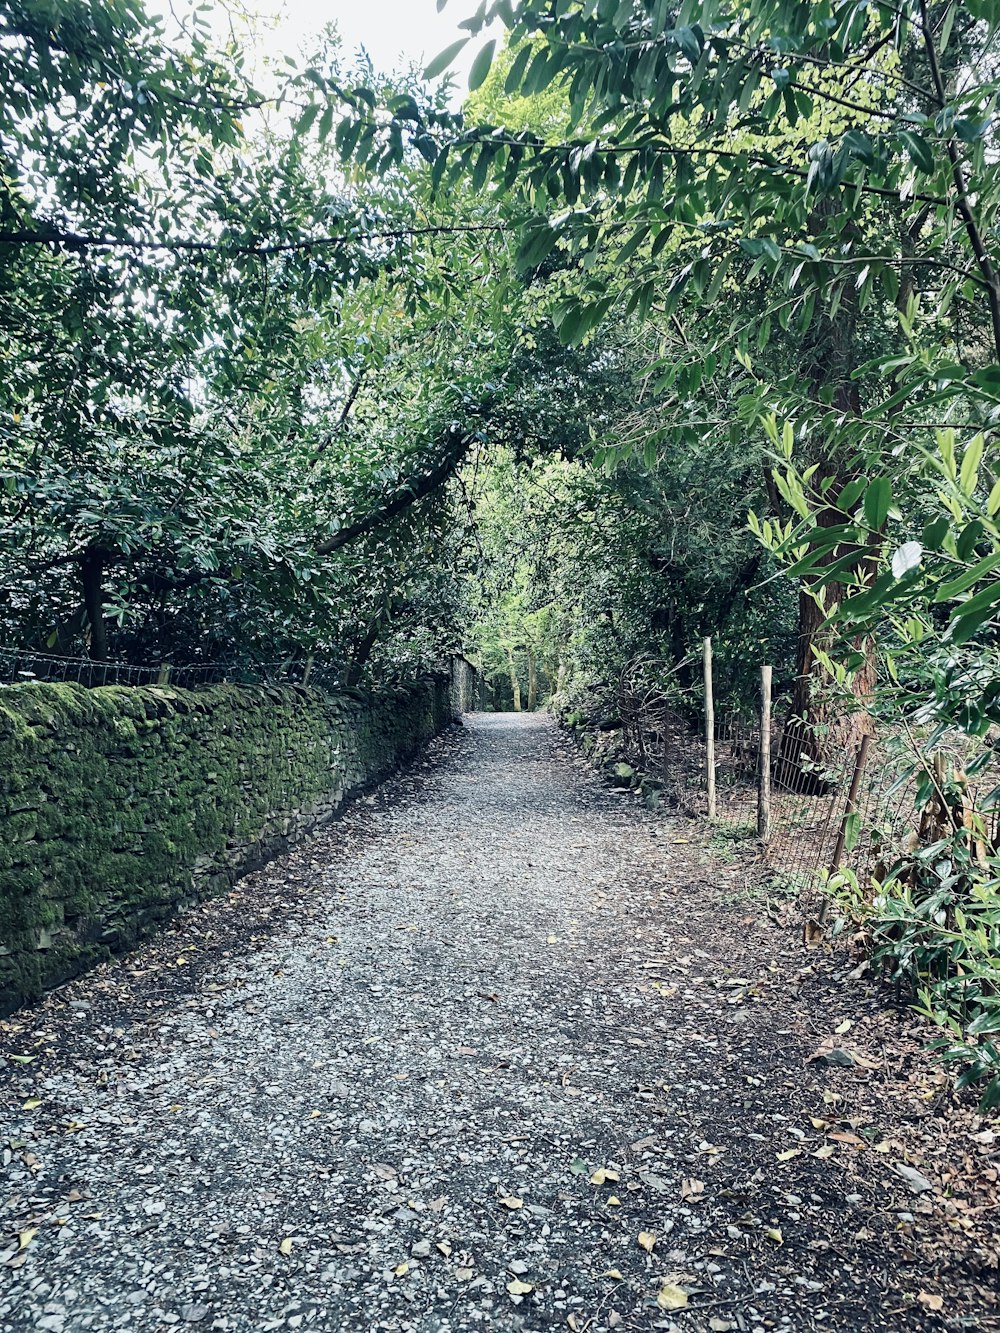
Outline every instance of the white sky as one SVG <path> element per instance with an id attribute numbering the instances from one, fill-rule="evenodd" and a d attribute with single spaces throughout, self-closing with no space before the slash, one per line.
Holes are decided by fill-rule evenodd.
<path id="1" fill-rule="evenodd" d="M 418 64 L 422 67 L 456 40 L 469 34 L 457 26 L 477 10 L 477 0 L 450 0 L 439 14 L 435 0 L 236 0 L 231 9 L 221 0 L 213 5 L 216 31 L 226 35 L 240 10 L 260 16 L 261 30 L 255 43 L 257 56 L 273 57 L 288 54 L 297 56 L 303 47 L 330 22 L 335 23 L 343 39 L 345 55 L 349 57 L 364 45 L 377 70 L 388 73 Z M 456 98 L 461 102 L 467 89 L 468 69 L 488 36 L 482 34 L 470 40 L 456 60 L 453 68 Z M 149 11 L 164 13 L 172 11 L 179 19 L 203 0 L 148 0 Z M 246 30 L 237 17 L 234 26 L 245 44 Z"/>
<path id="2" fill-rule="evenodd" d="M 258 0 L 260 11 L 281 12 L 281 26 L 275 36 L 283 44 L 296 45 L 331 21 L 336 23 L 349 53 L 364 45 L 378 70 L 389 71 L 417 62 L 423 65 L 464 34 L 458 27 L 459 22 L 473 14 L 478 6 L 475 0 L 451 0 L 439 14 L 434 0 L 282 0 Z M 481 36 L 469 42 L 456 64 L 461 69 L 463 91 L 468 68 L 484 40 Z"/>

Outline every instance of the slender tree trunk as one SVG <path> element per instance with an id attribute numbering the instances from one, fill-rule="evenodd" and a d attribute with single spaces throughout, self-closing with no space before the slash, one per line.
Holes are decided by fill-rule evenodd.
<path id="1" fill-rule="evenodd" d="M 512 651 L 508 647 L 507 652 L 509 671 L 512 693 L 512 703 L 513 711 L 518 712 L 522 711 L 521 700 L 520 685 L 515 660 Z"/>
<path id="2" fill-rule="evenodd" d="M 527 706 L 528 711 L 535 711 L 537 704 L 538 681 L 535 657 L 530 645 L 526 650 L 527 659 L 528 681 Z"/>
<path id="3" fill-rule="evenodd" d="M 365 667 L 381 632 L 383 624 L 387 616 L 387 611 L 384 607 L 374 618 L 366 632 L 355 648 L 351 664 L 345 676 L 345 685 L 351 688 L 356 688 L 360 683 L 363 677 Z"/>
<path id="4" fill-rule="evenodd" d="M 105 565 L 105 552 L 97 548 L 88 548 L 82 559 L 80 567 L 85 610 L 89 631 L 89 654 L 92 661 L 107 661 L 107 643 L 103 596 L 103 580 Z"/>
<path id="5" fill-rule="evenodd" d="M 875 685 L 874 643 L 868 639 L 855 641 L 853 647 L 863 660 L 853 680 L 853 701 L 836 695 L 816 650 L 836 654 L 840 648 L 837 634 L 824 623 L 841 598 L 844 585 L 826 585 L 824 611 L 810 593 L 811 579 L 804 580 L 799 593 L 797 670 L 791 709 L 791 719 L 783 737 L 778 766 L 779 781 L 823 788 L 822 771 L 847 753 L 853 753 L 862 736 L 872 730 L 866 703 Z M 832 408 L 847 415 L 857 415 L 862 408 L 856 380 L 851 379 L 855 366 L 856 292 L 849 284 L 834 318 L 818 314 L 808 355 L 808 371 L 817 399 L 823 389 L 832 389 Z M 846 459 L 827 455 L 820 474 L 835 477 L 830 493 L 835 494 L 852 479 L 845 468 Z M 835 509 L 820 509 L 815 516 L 819 526 L 835 526 L 844 520 Z M 816 231 L 824 231 L 823 217 L 841 208 L 840 202 L 824 201 L 815 214 Z M 849 548 L 836 547 L 822 559 L 825 566 L 849 554 Z M 870 558 L 865 548 L 857 551 L 859 571 L 867 569 Z"/>

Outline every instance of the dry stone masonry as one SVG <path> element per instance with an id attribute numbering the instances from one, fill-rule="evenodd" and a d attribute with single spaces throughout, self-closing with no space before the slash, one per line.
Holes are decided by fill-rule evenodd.
<path id="1" fill-rule="evenodd" d="M 300 687 L 222 685 L 196 691 L 167 688 L 87 688 L 64 684 L 24 684 L 0 690 L 0 1013 L 9 1011 L 153 931 L 185 904 L 224 890 L 240 875 L 280 852 L 331 817 L 346 798 L 382 780 L 461 712 L 471 687 L 465 662 L 450 673 L 392 693 L 331 695 Z"/>

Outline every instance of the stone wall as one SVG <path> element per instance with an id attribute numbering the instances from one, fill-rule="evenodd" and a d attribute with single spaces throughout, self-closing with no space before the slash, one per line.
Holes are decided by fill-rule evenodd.
<path id="1" fill-rule="evenodd" d="M 456 718 L 464 714 L 481 708 L 482 679 L 480 673 L 466 658 L 457 656 L 452 659 L 451 668 L 451 694 L 453 711 Z"/>
<path id="2" fill-rule="evenodd" d="M 196 691 L 167 688 L 88 688 L 59 684 L 25 684 L 0 689 L 0 1012 L 7 1012 L 154 930 L 183 905 L 223 890 L 239 877 L 330 818 L 346 798 L 380 781 L 452 720 L 453 680 L 443 676 L 392 694 L 331 696 L 302 687 L 218 686 Z"/>

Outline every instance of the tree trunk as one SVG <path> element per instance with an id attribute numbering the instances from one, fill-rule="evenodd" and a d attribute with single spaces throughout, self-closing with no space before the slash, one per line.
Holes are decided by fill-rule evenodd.
<path id="1" fill-rule="evenodd" d="M 535 711 L 537 704 L 537 696 L 538 682 L 536 664 L 534 654 L 530 646 L 526 649 L 528 677 L 527 711 Z"/>
<path id="2" fill-rule="evenodd" d="M 838 600 L 829 595 L 836 590 L 828 585 L 827 611 L 821 610 L 804 585 L 800 590 L 798 660 L 790 716 L 783 734 L 775 776 L 781 785 L 803 791 L 822 792 L 829 788 L 829 773 L 855 754 L 862 737 L 874 730 L 867 702 L 875 687 L 876 673 L 873 642 L 869 639 L 854 641 L 854 647 L 864 658 L 853 679 L 853 702 L 834 694 L 827 672 L 816 656 L 816 649 L 833 654 L 839 649 L 835 633 L 823 625 Z"/>
<path id="3" fill-rule="evenodd" d="M 843 585 L 829 584 L 825 591 L 825 611 L 819 607 L 810 592 L 811 582 L 807 577 L 799 588 L 797 670 L 789 722 L 783 735 L 776 775 L 781 783 L 804 790 L 823 790 L 828 785 L 821 773 L 855 752 L 862 736 L 873 729 L 867 703 L 875 684 L 876 673 L 873 640 L 856 640 L 852 646 L 863 660 L 853 679 L 853 700 L 847 701 L 833 693 L 828 674 L 816 654 L 817 649 L 836 655 L 841 646 L 836 632 L 824 624 L 841 599 Z M 832 407 L 852 417 L 861 411 L 857 382 L 851 378 L 855 367 L 856 291 L 847 283 L 839 309 L 832 319 L 823 313 L 817 316 L 806 361 L 815 399 L 832 387 Z M 830 492 L 834 495 L 853 478 L 843 467 L 847 460 L 826 454 L 825 441 L 820 453 L 820 475 L 835 477 Z M 825 229 L 824 218 L 842 207 L 839 201 L 823 201 L 814 214 L 815 231 L 821 235 Z M 834 509 L 820 509 L 816 514 L 817 525 L 830 527 L 844 520 Z M 823 556 L 822 565 L 828 565 L 850 553 L 850 548 L 838 547 Z M 857 550 L 859 572 L 869 568 L 870 555 L 863 547 Z"/>
<path id="4" fill-rule="evenodd" d="M 103 577 L 105 565 L 105 552 L 97 548 L 88 548 L 82 558 L 80 567 L 85 609 L 89 632 L 88 650 L 91 660 L 103 662 L 107 660 L 107 640 L 103 604 Z"/>
<path id="5" fill-rule="evenodd" d="M 364 635 L 355 648 L 351 664 L 345 676 L 345 685 L 351 688 L 356 688 L 360 683 L 363 677 L 365 667 L 380 634 L 383 624 L 387 617 L 387 609 L 383 608 L 374 618 Z"/>
<path id="6" fill-rule="evenodd" d="M 521 704 L 520 684 L 514 658 L 512 651 L 508 648 L 507 653 L 512 694 L 512 701 L 513 711 L 518 712 L 522 711 Z"/>

